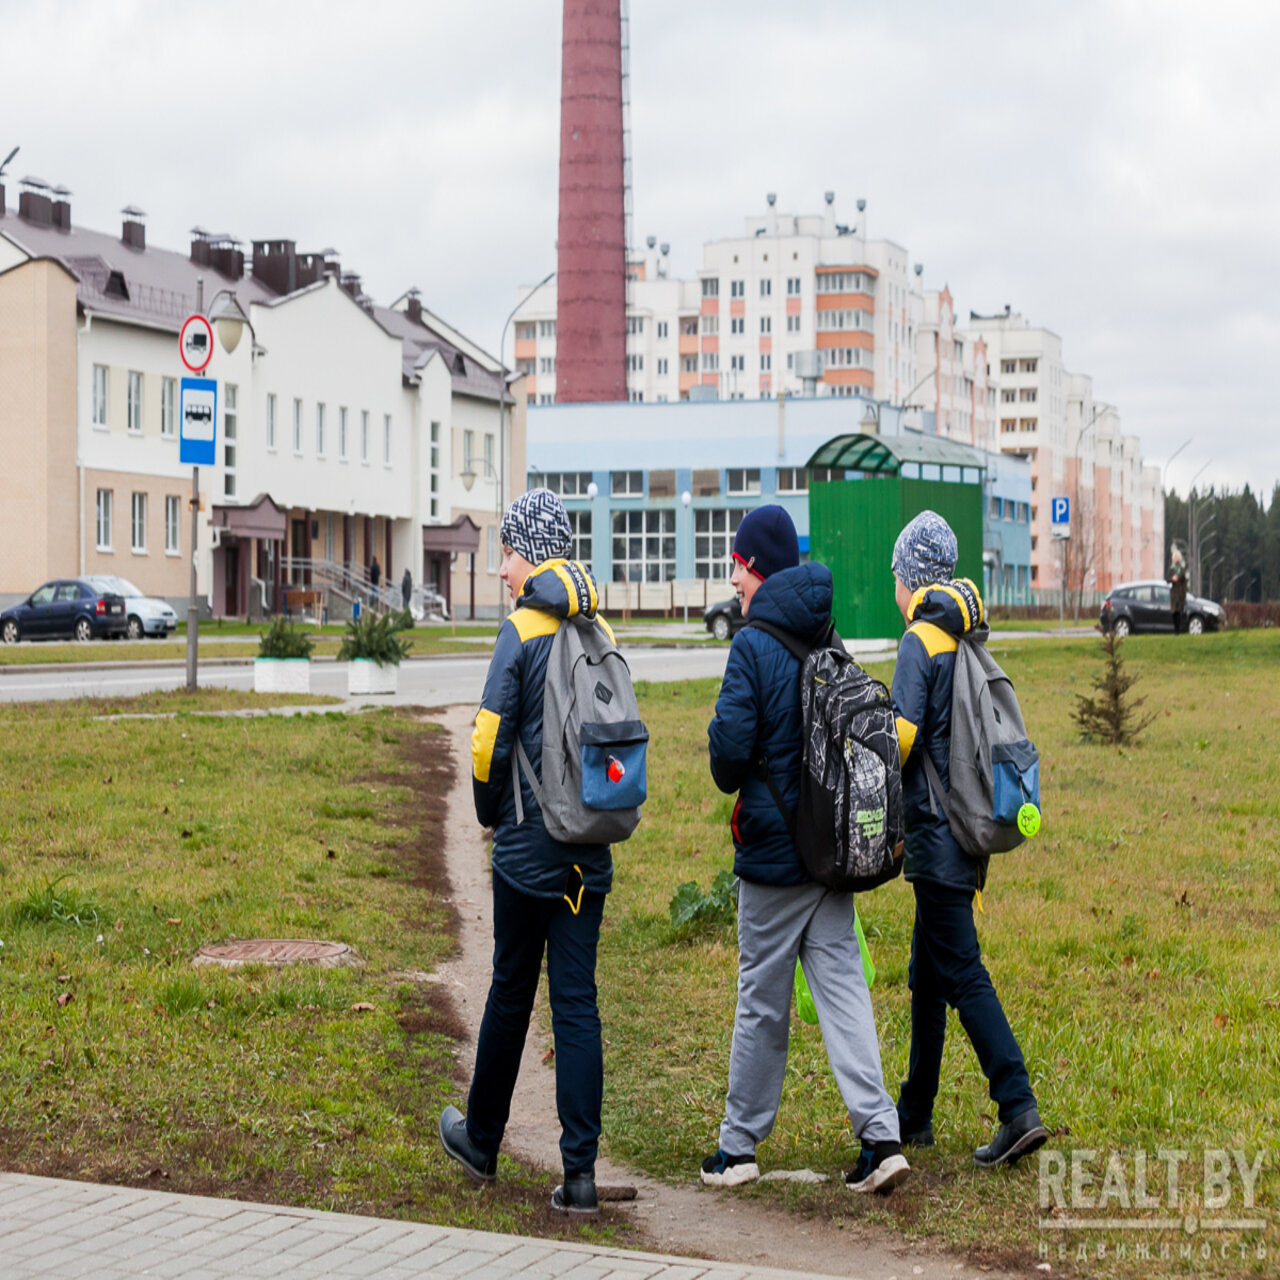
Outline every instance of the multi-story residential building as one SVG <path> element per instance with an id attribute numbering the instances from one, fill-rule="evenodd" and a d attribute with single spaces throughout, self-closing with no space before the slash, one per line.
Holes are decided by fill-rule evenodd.
<path id="1" fill-rule="evenodd" d="M 658 402 L 695 398 L 732 399 L 771 398 L 779 393 L 845 396 L 862 393 L 898 404 L 917 383 L 915 330 L 921 308 L 905 248 L 891 241 L 866 237 L 865 202 L 859 201 L 858 219 L 852 226 L 837 223 L 833 193 L 828 193 L 824 213 L 809 216 L 780 213 L 771 194 L 764 214 L 748 217 L 742 235 L 704 244 L 702 265 L 695 280 L 676 280 L 669 274 L 669 248 L 650 237 L 646 254 L 630 264 L 627 330 L 628 387 L 631 401 Z M 554 402 L 556 287 L 553 282 L 534 291 L 521 290 L 516 320 L 516 366 L 531 379 L 530 403 Z"/>
<path id="2" fill-rule="evenodd" d="M 398 583 L 403 569 L 466 609 L 498 612 L 497 527 L 504 496 L 523 485 L 523 379 L 508 389 L 502 366 L 423 308 L 413 293 L 390 308 L 376 307 L 330 255 L 298 253 L 292 241 L 254 241 L 249 273 L 243 247 L 231 237 L 196 231 L 188 255 L 148 246 L 141 212 L 129 207 L 119 237 L 73 225 L 68 202 L 34 181 L 25 185 L 16 217 L 0 200 L 0 436 L 12 464 L 0 478 L 0 527 L 7 551 L 0 569 L 0 596 L 21 596 L 50 576 L 113 572 L 175 602 L 186 596 L 194 551 L 201 591 L 215 615 L 237 615 L 279 606 L 282 586 L 361 581 L 376 555 L 385 583 Z M 247 334 L 230 353 L 217 346 L 207 376 L 217 382 L 217 462 L 201 470 L 197 546 L 191 547 L 191 469 L 179 462 L 182 365 L 176 340 L 181 323 L 197 307 L 212 315 L 231 308 L 247 320 Z"/>
<path id="3" fill-rule="evenodd" d="M 987 450 L 998 450 L 994 413 L 997 392 L 990 379 L 987 345 L 984 337 L 956 329 L 954 303 L 948 287 L 938 291 L 928 291 L 923 295 L 920 319 L 916 327 L 916 366 L 920 376 L 917 386 L 907 393 L 912 405 L 921 407 L 923 429 Z"/>

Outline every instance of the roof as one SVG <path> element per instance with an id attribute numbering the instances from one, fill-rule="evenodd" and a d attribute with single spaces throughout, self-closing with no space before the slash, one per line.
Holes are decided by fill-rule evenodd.
<path id="1" fill-rule="evenodd" d="M 913 432 L 895 436 L 868 435 L 863 433 L 843 435 L 826 442 L 808 460 L 806 466 L 861 471 L 866 473 L 897 474 L 904 463 L 944 465 L 985 470 L 985 461 L 976 451 L 948 439 Z"/>
<path id="2" fill-rule="evenodd" d="M 233 289 L 246 314 L 250 303 L 266 302 L 276 295 L 249 275 L 234 281 L 209 266 L 197 266 L 186 254 L 149 246 L 143 251 L 124 244 L 119 235 L 93 231 L 74 225 L 70 231 L 35 225 L 10 213 L 0 220 L 0 234 L 34 257 L 53 258 L 63 263 L 78 280 L 77 299 L 85 311 L 178 332 L 187 316 L 195 311 L 196 279 L 203 276 L 206 305 L 221 288 Z"/>
<path id="3" fill-rule="evenodd" d="M 463 351 L 427 324 L 425 311 L 423 321 L 415 321 L 406 312 L 375 305 L 370 312 L 388 332 L 400 338 L 402 343 L 402 365 L 406 381 L 417 382 L 422 368 L 434 354 L 441 354 L 449 368 L 454 392 L 496 402 L 503 396 L 509 403 L 511 399 L 502 373 L 488 371 L 471 355 Z"/>

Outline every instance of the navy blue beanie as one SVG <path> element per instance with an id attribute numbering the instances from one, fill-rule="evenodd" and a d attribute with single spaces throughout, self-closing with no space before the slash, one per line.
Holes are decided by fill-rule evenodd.
<path id="1" fill-rule="evenodd" d="M 758 507 L 748 512 L 740 523 L 734 539 L 733 558 L 762 580 L 781 570 L 795 567 L 800 563 L 797 533 L 791 517 L 782 506 L 774 504 Z"/>

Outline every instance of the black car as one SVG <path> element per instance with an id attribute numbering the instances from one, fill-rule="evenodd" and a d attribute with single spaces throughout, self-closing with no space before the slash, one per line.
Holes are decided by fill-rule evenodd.
<path id="1" fill-rule="evenodd" d="M 28 639 L 71 638 L 82 641 L 109 636 L 125 636 L 128 626 L 124 599 L 118 594 L 103 591 L 83 580 L 66 579 L 46 582 L 26 600 L 0 613 L 0 636 L 6 644 Z"/>
<path id="2" fill-rule="evenodd" d="M 740 599 L 736 597 L 711 605 L 704 611 L 704 625 L 718 640 L 727 640 L 746 623 L 742 614 Z"/>
<path id="3" fill-rule="evenodd" d="M 1169 583 L 1158 580 L 1145 580 L 1120 585 L 1113 589 L 1102 603 L 1099 624 L 1104 633 L 1112 631 L 1121 638 L 1132 633 L 1174 632 L 1171 602 L 1171 589 Z M 1217 630 L 1223 625 L 1224 614 L 1219 604 L 1188 594 L 1186 599 L 1185 618 L 1187 632 L 1194 635 Z"/>

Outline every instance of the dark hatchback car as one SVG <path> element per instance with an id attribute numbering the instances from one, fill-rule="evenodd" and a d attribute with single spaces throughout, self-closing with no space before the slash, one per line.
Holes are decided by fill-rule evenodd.
<path id="1" fill-rule="evenodd" d="M 711 605 L 704 611 L 704 623 L 707 630 L 720 640 L 727 640 L 738 630 L 745 625 L 740 602 L 736 596 L 728 600 Z"/>
<path id="2" fill-rule="evenodd" d="M 6 643 L 35 639 L 68 638 L 84 641 L 94 638 L 124 636 L 128 626 L 124 600 L 120 595 L 103 591 L 82 580 L 66 579 L 45 583 L 26 600 L 0 613 L 0 637 Z"/>
<path id="3" fill-rule="evenodd" d="M 1120 585 L 1112 590 L 1101 606 L 1099 625 L 1104 633 L 1114 630 L 1116 636 L 1123 637 L 1133 633 L 1174 632 L 1170 584 L 1159 580 L 1145 580 Z M 1224 613 L 1220 606 L 1211 601 L 1188 594 L 1186 601 L 1186 631 L 1194 635 L 1217 630 L 1223 625 Z"/>

